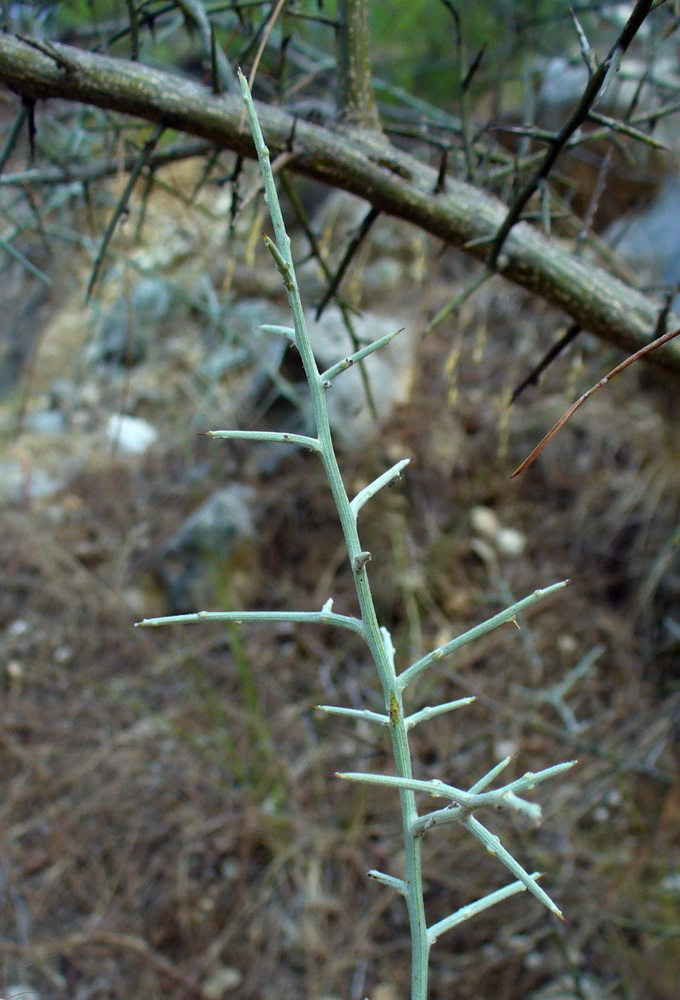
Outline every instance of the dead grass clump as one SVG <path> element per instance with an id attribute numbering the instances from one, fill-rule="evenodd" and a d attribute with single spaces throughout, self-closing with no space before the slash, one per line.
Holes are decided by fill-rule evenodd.
<path id="1" fill-rule="evenodd" d="M 132 620 L 166 608 L 155 567 L 164 544 L 210 491 L 236 475 L 256 488 L 262 514 L 252 550 L 208 579 L 205 592 L 213 608 L 241 599 L 235 580 L 246 578 L 250 606 L 317 608 L 333 593 L 336 610 L 351 612 L 347 574 L 332 511 L 308 456 L 288 455 L 275 473 L 263 473 L 237 450 L 200 440 L 167 443 L 139 463 L 103 456 L 49 501 L 2 510 L 0 645 L 4 663 L 0 740 L 3 788 L 0 816 L 5 854 L 0 965 L 4 982 L 32 982 L 45 1000 L 198 1000 L 293 1000 L 406 994 L 406 923 L 400 900 L 364 878 L 370 867 L 399 873 L 397 816 L 391 795 L 342 786 L 330 776 L 337 770 L 387 766 L 386 748 L 376 731 L 315 715 L 318 702 L 377 708 L 373 677 L 360 649 L 326 629 L 179 628 L 133 632 Z M 528 868 L 543 870 L 570 921 L 565 931 L 552 925 L 533 903 L 515 899 L 438 944 L 432 967 L 433 995 L 518 1000 L 567 977 L 567 991 L 654 1000 L 672 997 L 678 926 L 677 695 L 676 652 L 678 479 L 672 391 L 629 372 L 594 399 L 550 446 L 527 476 L 510 484 L 509 474 L 592 375 L 568 356 L 548 372 L 543 384 L 507 411 L 509 392 L 554 335 L 555 316 L 501 285 L 482 293 L 452 328 L 436 330 L 420 347 L 412 401 L 399 412 L 374 450 L 346 460 L 347 474 L 359 489 L 376 471 L 406 454 L 414 457 L 406 477 L 361 516 L 380 608 L 404 662 L 535 588 L 571 575 L 564 597 L 518 624 L 492 633 L 418 684 L 420 701 L 475 694 L 475 706 L 414 731 L 420 776 L 478 774 L 511 753 L 516 774 L 578 756 L 580 768 L 540 797 L 548 816 L 538 836 L 499 819 L 497 831 Z M 475 847 L 443 830 L 434 832 L 427 848 L 428 906 L 433 917 L 503 883 L 503 873 Z M 473 508 L 484 508 L 488 528 L 470 518 Z M 584 341 L 583 364 L 594 362 L 592 347 Z"/>

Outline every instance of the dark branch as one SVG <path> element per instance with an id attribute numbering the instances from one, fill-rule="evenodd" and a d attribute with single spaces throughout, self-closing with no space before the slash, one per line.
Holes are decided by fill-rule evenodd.
<path id="1" fill-rule="evenodd" d="M 540 166 L 512 205 L 494 241 L 488 262 L 491 269 L 495 268 L 506 239 L 511 230 L 520 219 L 528 202 L 551 172 L 560 154 L 579 127 L 590 117 L 592 109 L 617 62 L 627 49 L 653 6 L 655 0 L 638 0 L 632 13 L 617 40 L 610 50 L 607 56 L 592 74 L 577 107 L 555 137 L 549 140 L 549 148 Z"/>
<path id="2" fill-rule="evenodd" d="M 365 198 L 376 210 L 405 219 L 483 262 L 508 212 L 507 206 L 471 185 L 449 176 L 445 192 L 434 195 L 438 171 L 397 149 L 364 141 L 360 135 L 339 135 L 325 127 L 298 120 L 293 134 L 294 118 L 283 110 L 257 105 L 263 132 L 274 157 L 294 148 L 290 169 Z M 200 84 L 135 63 L 95 54 L 55 43 L 53 47 L 64 63 L 7 34 L 0 34 L 0 80 L 29 102 L 41 98 L 58 97 L 129 114 L 200 138 L 249 158 L 256 154 L 249 136 L 239 128 L 242 110 L 240 98 L 229 94 L 216 97 Z M 516 224 L 505 240 L 503 276 L 563 309 L 577 324 L 632 353 L 648 343 L 656 327 L 660 303 L 638 292 L 591 263 L 585 264 L 524 222 Z M 680 372 L 680 351 L 670 342 L 653 354 L 657 362 Z M 669 324 L 680 326 L 680 318 L 669 318 Z"/>

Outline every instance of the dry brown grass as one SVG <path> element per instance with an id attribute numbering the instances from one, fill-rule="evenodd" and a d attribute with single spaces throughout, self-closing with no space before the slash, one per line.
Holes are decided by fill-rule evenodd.
<path id="1" fill-rule="evenodd" d="M 191 508 L 244 466 L 239 448 L 190 439 L 162 445 L 140 463 L 99 457 L 50 502 L 10 505 L 0 513 L 0 647 L 4 663 L 0 742 L 3 781 L 0 976 L 4 983 L 33 983 L 44 1000 L 217 1000 L 286 1000 L 407 996 L 408 927 L 400 900 L 364 877 L 369 867 L 400 871 L 398 816 L 392 795 L 338 784 L 334 770 L 390 766 L 385 743 L 371 729 L 317 716 L 314 704 L 376 705 L 375 682 L 361 646 L 322 628 L 132 630 L 132 621 L 165 606 L 153 569 L 157 552 Z M 414 733 L 419 775 L 464 782 L 512 750 L 516 774 L 578 756 L 581 766 L 540 792 L 546 819 L 538 833 L 499 820 L 497 830 L 524 864 L 546 872 L 546 885 L 569 919 L 558 928 L 535 902 L 516 898 L 441 940 L 433 954 L 432 997 L 520 999 L 542 985 L 564 980 L 566 995 L 668 1000 L 676 996 L 680 933 L 677 639 L 665 622 L 680 616 L 675 533 L 678 524 L 677 387 L 633 370 L 592 400 L 521 481 L 507 478 L 575 393 L 608 364 L 586 343 L 583 375 L 565 358 L 507 417 L 503 400 L 554 332 L 555 316 L 499 283 L 482 292 L 455 327 L 441 328 L 420 345 L 414 395 L 369 454 L 345 460 L 348 477 L 359 485 L 389 460 L 413 455 L 407 477 L 362 514 L 380 613 L 405 661 L 499 608 L 502 602 L 569 575 L 574 580 L 563 597 L 535 611 L 519 632 L 507 627 L 465 650 L 417 689 L 421 702 L 473 693 L 479 701 L 464 712 L 435 720 Z M 291 455 L 274 478 L 254 479 L 265 511 L 256 543 L 213 577 L 214 607 L 246 598 L 252 606 L 315 608 L 333 592 L 338 610 L 351 610 L 352 598 L 332 509 L 313 456 Z M 448 830 L 433 834 L 425 854 L 431 919 L 504 882 L 504 872 L 473 843 Z M 505 558 L 471 531 L 469 511 L 484 504 L 528 539 L 522 557 Z M 605 647 L 592 674 L 579 682 L 566 700 L 583 727 L 576 732 L 538 695 L 561 679 L 598 643 Z M 202 478 L 183 485 L 201 455 Z"/>

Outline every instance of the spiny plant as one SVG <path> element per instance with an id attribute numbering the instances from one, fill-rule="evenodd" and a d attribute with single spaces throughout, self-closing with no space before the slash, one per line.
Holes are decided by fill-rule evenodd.
<path id="1" fill-rule="evenodd" d="M 536 592 L 434 650 L 400 671 L 397 667 L 390 632 L 379 624 L 369 577 L 370 552 L 362 547 L 358 527 L 359 512 L 382 488 L 399 478 L 409 459 L 400 460 L 351 499 L 342 478 L 330 428 L 326 396 L 341 373 L 387 344 L 394 333 L 376 340 L 323 371 L 319 370 L 308 334 L 291 251 L 266 146 L 245 77 L 239 74 L 247 115 L 256 146 L 275 238 L 263 238 L 285 285 L 294 327 L 268 326 L 262 328 L 289 340 L 300 354 L 313 406 L 316 432 L 315 436 L 273 431 L 220 430 L 209 433 L 213 438 L 276 442 L 305 448 L 317 455 L 323 466 L 341 525 L 360 610 L 360 617 L 335 613 L 331 597 L 319 611 L 254 611 L 208 612 L 147 619 L 139 624 L 149 626 L 207 621 L 320 623 L 351 631 L 363 638 L 375 665 L 384 698 L 384 712 L 329 705 L 319 706 L 324 712 L 369 722 L 389 730 L 396 774 L 349 772 L 337 774 L 342 779 L 396 789 L 400 802 L 405 861 L 403 878 L 380 871 L 369 871 L 369 876 L 399 893 L 405 900 L 411 935 L 411 1000 L 426 1000 L 430 949 L 442 934 L 492 906 L 526 889 L 561 919 L 561 911 L 539 885 L 537 873 L 529 874 L 476 815 L 482 810 L 499 809 L 519 813 L 538 824 L 541 806 L 523 797 L 531 788 L 567 770 L 574 762 L 560 764 L 491 788 L 512 758 L 502 760 L 465 790 L 442 780 L 414 779 L 409 733 L 412 728 L 438 715 L 466 706 L 473 698 L 463 698 L 408 713 L 403 704 L 415 681 L 432 666 L 473 640 L 505 623 L 512 622 L 526 608 L 565 586 L 564 581 Z M 421 857 L 426 832 L 456 822 L 473 836 L 510 871 L 515 880 L 433 923 L 427 924 Z M 418 794 L 444 800 L 445 806 L 420 813 L 416 798 Z"/>

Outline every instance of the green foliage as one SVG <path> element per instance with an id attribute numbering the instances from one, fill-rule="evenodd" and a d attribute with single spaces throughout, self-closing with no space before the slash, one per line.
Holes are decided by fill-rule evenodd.
<path id="1" fill-rule="evenodd" d="M 459 97 L 459 86 L 479 52 L 485 49 L 478 82 L 495 83 L 500 77 L 517 72 L 524 52 L 552 54 L 564 45 L 564 38 L 573 30 L 568 12 L 559 0 L 486 0 L 473 4 L 435 0 L 412 0 L 408 3 L 371 3 L 371 23 L 376 74 L 422 98 L 449 108 L 456 107 Z"/>

